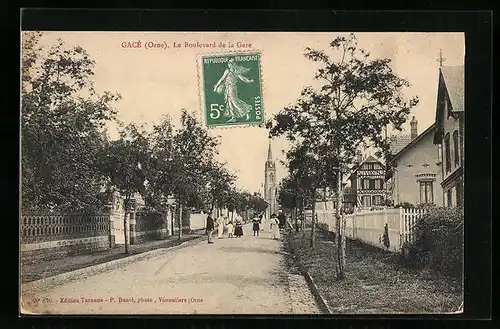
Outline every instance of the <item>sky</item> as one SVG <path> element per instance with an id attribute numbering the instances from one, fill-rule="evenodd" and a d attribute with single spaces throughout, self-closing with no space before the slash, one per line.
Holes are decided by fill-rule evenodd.
<path id="1" fill-rule="evenodd" d="M 186 47 L 185 43 L 238 43 L 250 45 L 246 48 L 232 48 L 231 51 L 260 51 L 261 63 L 264 114 L 266 120 L 286 106 L 294 103 L 304 87 L 315 84 L 313 77 L 318 66 L 304 57 L 304 47 L 329 51 L 329 42 L 336 37 L 349 33 L 326 32 L 244 32 L 54 32 L 44 32 L 41 45 L 52 45 L 59 37 L 69 46 L 82 46 L 96 63 L 93 80 L 98 91 L 109 91 L 121 93 L 122 98 L 115 106 L 119 119 L 126 123 L 144 124 L 147 128 L 157 122 L 166 114 L 172 117 L 174 124 L 179 125 L 181 109 L 188 109 L 201 118 L 201 105 L 197 59 L 200 54 L 228 52 L 228 48 L 219 47 L 215 49 L 193 48 Z M 463 33 L 385 33 L 356 33 L 358 46 L 370 52 L 370 58 L 390 58 L 393 70 L 401 77 L 408 80 L 412 86 L 405 91 L 406 97 L 419 96 L 420 103 L 412 110 L 403 133 L 409 133 L 409 121 L 414 114 L 418 121 L 418 133 L 422 132 L 434 122 L 437 93 L 439 64 L 437 60 L 441 49 L 444 59 L 444 66 L 464 65 L 465 42 Z M 238 175 L 237 186 L 251 192 L 259 191 L 264 181 L 264 167 L 267 156 L 268 143 L 268 133 L 264 128 L 242 126 L 227 128 L 211 128 L 211 135 L 220 136 L 219 159 L 227 163 L 230 170 Z M 286 175 L 286 169 L 279 161 L 285 159 L 283 151 L 287 149 L 288 143 L 283 137 L 272 141 L 273 155 L 276 161 L 278 181 Z M 169 48 L 144 48 L 148 42 L 169 44 Z M 141 48 L 124 48 L 122 43 L 141 41 Z M 115 127 L 110 125 L 111 137 L 117 136 Z M 173 47 L 173 42 L 180 44 L 181 48 Z"/>

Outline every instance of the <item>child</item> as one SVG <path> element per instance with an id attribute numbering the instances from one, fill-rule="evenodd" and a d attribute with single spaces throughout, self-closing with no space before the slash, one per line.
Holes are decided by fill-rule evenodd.
<path id="1" fill-rule="evenodd" d="M 233 238 L 234 230 L 234 226 L 232 221 L 228 221 L 230 222 L 227 225 L 228 232 L 228 236 L 229 238 Z"/>

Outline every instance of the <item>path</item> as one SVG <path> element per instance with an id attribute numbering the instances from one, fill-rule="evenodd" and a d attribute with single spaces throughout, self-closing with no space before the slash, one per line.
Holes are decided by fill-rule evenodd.
<path id="1" fill-rule="evenodd" d="M 318 313 L 317 308 L 304 280 L 297 280 L 297 276 L 288 273 L 280 242 L 269 238 L 269 233 L 264 232 L 260 237 L 252 237 L 251 225 L 245 225 L 243 238 L 214 239 L 215 244 L 201 243 L 174 251 L 166 250 L 163 255 L 139 261 L 113 271 L 99 274 L 52 288 L 47 291 L 34 292 L 23 297 L 24 306 L 34 313 L 57 314 L 273 314 Z"/>

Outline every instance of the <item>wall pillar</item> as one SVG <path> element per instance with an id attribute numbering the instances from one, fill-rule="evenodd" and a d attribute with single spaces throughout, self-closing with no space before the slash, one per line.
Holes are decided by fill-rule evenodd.
<path id="1" fill-rule="evenodd" d="M 115 246 L 115 242 L 114 219 L 114 208 L 112 203 L 111 203 L 107 205 L 106 204 L 107 211 L 109 215 L 109 230 L 108 234 L 109 242 L 109 246 L 110 248 L 114 248 Z"/>
<path id="2" fill-rule="evenodd" d="M 136 216 L 135 209 L 131 209 L 129 213 L 129 231 L 130 245 L 135 244 L 136 240 Z"/>

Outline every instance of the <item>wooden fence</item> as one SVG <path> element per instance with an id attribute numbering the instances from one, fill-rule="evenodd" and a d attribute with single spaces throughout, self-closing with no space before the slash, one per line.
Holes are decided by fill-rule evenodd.
<path id="1" fill-rule="evenodd" d="M 426 211 L 423 209 L 410 209 L 399 207 L 401 208 L 389 208 L 371 211 L 367 210 L 361 210 L 349 215 L 344 215 L 346 236 L 349 238 L 362 241 L 375 247 L 384 248 L 382 237 L 384 233 L 384 225 L 388 224 L 388 229 L 390 245 L 389 249 L 395 252 L 400 251 L 401 247 L 404 242 L 412 242 L 414 238 L 414 226 Z M 335 209 L 330 209 L 326 210 L 318 209 L 316 212 L 319 226 L 331 232 L 335 232 L 336 226 Z M 309 220 L 311 214 L 309 211 Z"/>

